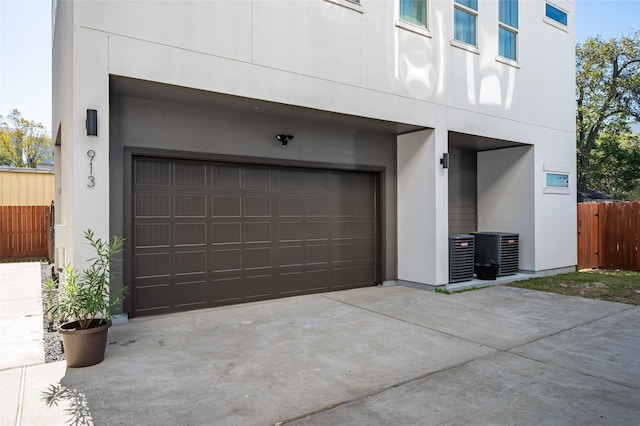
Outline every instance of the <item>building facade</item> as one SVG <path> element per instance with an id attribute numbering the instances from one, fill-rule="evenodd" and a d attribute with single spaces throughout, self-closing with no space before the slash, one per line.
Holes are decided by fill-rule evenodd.
<path id="1" fill-rule="evenodd" d="M 127 238 L 121 270 L 114 285 L 126 285 L 129 292 L 123 309 L 133 316 L 392 282 L 443 285 L 449 281 L 448 234 L 499 230 L 519 234 L 519 270 L 542 274 L 576 269 L 574 69 L 574 0 L 422 0 L 350 0 L 98 1 L 54 1 L 53 82 L 53 119 L 56 177 L 56 259 L 59 264 L 71 262 L 79 266 L 91 256 L 81 236 L 88 227 L 104 238 L 116 234 Z"/>

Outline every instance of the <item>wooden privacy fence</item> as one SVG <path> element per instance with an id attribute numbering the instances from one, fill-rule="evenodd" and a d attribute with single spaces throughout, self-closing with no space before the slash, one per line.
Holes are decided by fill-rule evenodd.
<path id="1" fill-rule="evenodd" d="M 640 202 L 625 202 L 623 203 L 579 203 L 577 208 L 578 220 L 578 269 L 598 268 L 632 270 L 640 271 Z"/>
<path id="2" fill-rule="evenodd" d="M 0 206 L 0 260 L 14 260 L 44 258 L 51 260 L 51 234 L 50 230 L 51 212 L 51 206 Z"/>

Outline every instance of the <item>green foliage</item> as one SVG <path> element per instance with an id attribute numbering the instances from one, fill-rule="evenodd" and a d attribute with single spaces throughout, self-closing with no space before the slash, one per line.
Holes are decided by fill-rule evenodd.
<path id="1" fill-rule="evenodd" d="M 640 181 L 640 150 L 637 139 L 633 139 L 630 127 L 631 123 L 640 121 L 640 30 L 628 36 L 623 36 L 617 39 L 604 40 L 599 37 L 588 39 L 584 44 L 576 46 L 576 96 L 577 102 L 576 125 L 576 133 L 578 169 L 578 191 L 580 199 L 591 188 L 622 196 L 638 188 Z M 613 182 L 624 178 L 625 182 Z"/>
<path id="2" fill-rule="evenodd" d="M 51 157 L 51 141 L 43 124 L 25 119 L 16 108 L 8 115 L 7 119 L 0 115 L 0 165 L 19 167 L 27 167 L 34 168 L 43 161 Z"/>
<path id="3" fill-rule="evenodd" d="M 65 280 L 60 286 L 57 297 L 48 302 L 48 313 L 56 317 L 68 320 L 76 320 L 82 329 L 88 328 L 94 319 L 99 319 L 103 321 L 109 321 L 119 303 L 124 287 L 116 295 L 111 294 L 109 283 L 112 276 L 111 271 L 111 265 L 116 255 L 121 251 L 124 239 L 115 235 L 110 242 L 95 237 L 93 231 L 85 230 L 84 236 L 88 243 L 94 248 L 96 255 L 91 261 L 90 266 L 81 273 L 69 264 L 64 267 L 63 272 Z M 46 290 L 54 284 L 47 283 Z"/>

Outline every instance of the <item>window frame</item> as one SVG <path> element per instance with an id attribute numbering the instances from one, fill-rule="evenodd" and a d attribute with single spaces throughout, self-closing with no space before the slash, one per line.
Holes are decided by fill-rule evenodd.
<path id="1" fill-rule="evenodd" d="M 543 193 L 548 194 L 563 194 L 567 195 L 571 193 L 571 173 L 569 172 L 567 167 L 563 167 L 544 165 L 543 169 L 544 173 L 544 186 Z M 553 185 L 549 185 L 549 176 L 562 176 L 566 178 L 566 184 L 561 186 Z"/>
<path id="2" fill-rule="evenodd" d="M 549 1 L 544 1 L 544 7 L 543 22 L 555 27 L 568 33 L 569 21 L 569 15 L 568 11 L 559 6 L 553 2 Z M 547 7 L 554 9 L 564 14 L 567 21 L 567 23 L 565 24 L 547 15 Z"/>
<path id="3" fill-rule="evenodd" d="M 519 56 L 518 48 L 519 46 L 519 40 L 518 42 L 519 34 L 518 26 L 519 20 L 519 10 L 520 10 L 518 2 L 520 0 L 516 0 L 516 11 L 515 22 L 516 26 L 514 26 L 509 23 L 504 22 L 500 20 L 501 12 L 501 8 L 502 2 L 498 0 L 498 56 L 510 62 L 517 64 Z M 512 58 L 501 54 L 501 46 L 500 30 L 502 29 L 511 33 L 514 35 L 514 44 L 513 49 L 514 53 L 514 57 Z"/>
<path id="4" fill-rule="evenodd" d="M 452 42 L 459 42 L 476 49 L 478 48 L 478 10 L 470 7 L 461 3 L 457 0 L 454 0 L 453 29 L 453 35 Z M 474 33 L 473 37 L 474 41 L 474 44 L 467 42 L 467 41 L 456 38 L 456 9 L 473 17 L 474 25 Z M 480 4 L 477 4 L 478 9 Z M 455 46 L 457 44 L 451 43 Z"/>
<path id="5" fill-rule="evenodd" d="M 411 20 L 404 19 L 401 14 L 401 7 L 404 0 L 398 0 L 398 9 L 397 7 L 398 15 L 398 21 L 407 24 L 420 28 L 429 30 L 429 19 L 430 15 L 429 10 L 429 0 L 410 0 L 408 1 L 417 2 L 419 1 L 424 3 L 425 15 L 425 23 L 414 22 Z"/>

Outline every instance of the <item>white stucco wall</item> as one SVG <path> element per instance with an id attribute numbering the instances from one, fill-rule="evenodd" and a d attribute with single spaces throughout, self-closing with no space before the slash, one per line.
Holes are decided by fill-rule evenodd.
<path id="1" fill-rule="evenodd" d="M 431 128 L 431 135 L 421 142 L 402 136 L 398 138 L 398 179 L 416 186 L 416 197 L 398 198 L 398 265 L 412 265 L 397 269 L 406 279 L 438 284 L 446 282 L 447 254 L 447 177 L 436 160 L 447 150 L 447 131 L 531 144 L 525 155 L 514 156 L 522 170 L 503 169 L 507 175 L 517 175 L 521 192 L 534 212 L 535 220 L 521 232 L 536 242 L 523 252 L 523 267 L 534 271 L 575 265 L 574 43 L 575 0 L 558 0 L 553 3 L 567 10 L 569 21 L 566 31 L 544 22 L 544 1 L 520 0 L 518 63 L 513 66 L 497 60 L 498 0 L 479 1 L 477 53 L 453 45 L 453 1 L 429 1 L 429 30 L 427 35 L 397 27 L 397 2 L 365 0 L 358 7 L 348 8 L 327 0 L 289 1 L 228 0 L 224 1 L 92 1 L 58 2 L 54 54 L 54 129 L 62 125 L 62 161 L 56 161 L 61 195 L 57 198 L 59 231 L 55 244 L 66 251 L 69 262 L 85 259 L 79 232 L 91 226 L 102 238 L 108 237 L 108 214 L 109 74 Z M 572 177 L 571 196 L 550 196 L 542 193 L 544 163 L 567 164 Z M 403 216 L 427 222 L 420 225 L 424 241 L 405 239 L 401 231 Z M 84 122 L 86 108 L 98 109 L 99 137 L 86 137 Z M 93 165 L 96 187 L 87 188 L 88 148 L 97 152 Z M 420 166 L 414 169 L 406 155 L 423 142 Z M 431 214 L 420 219 L 411 212 L 431 202 Z M 485 214 L 477 223 L 487 225 L 494 219 Z M 414 258 L 423 262 L 426 255 L 430 263 L 412 266 Z M 498 158 L 486 153 L 490 163 Z M 425 253 L 413 252 L 414 245 Z"/>

